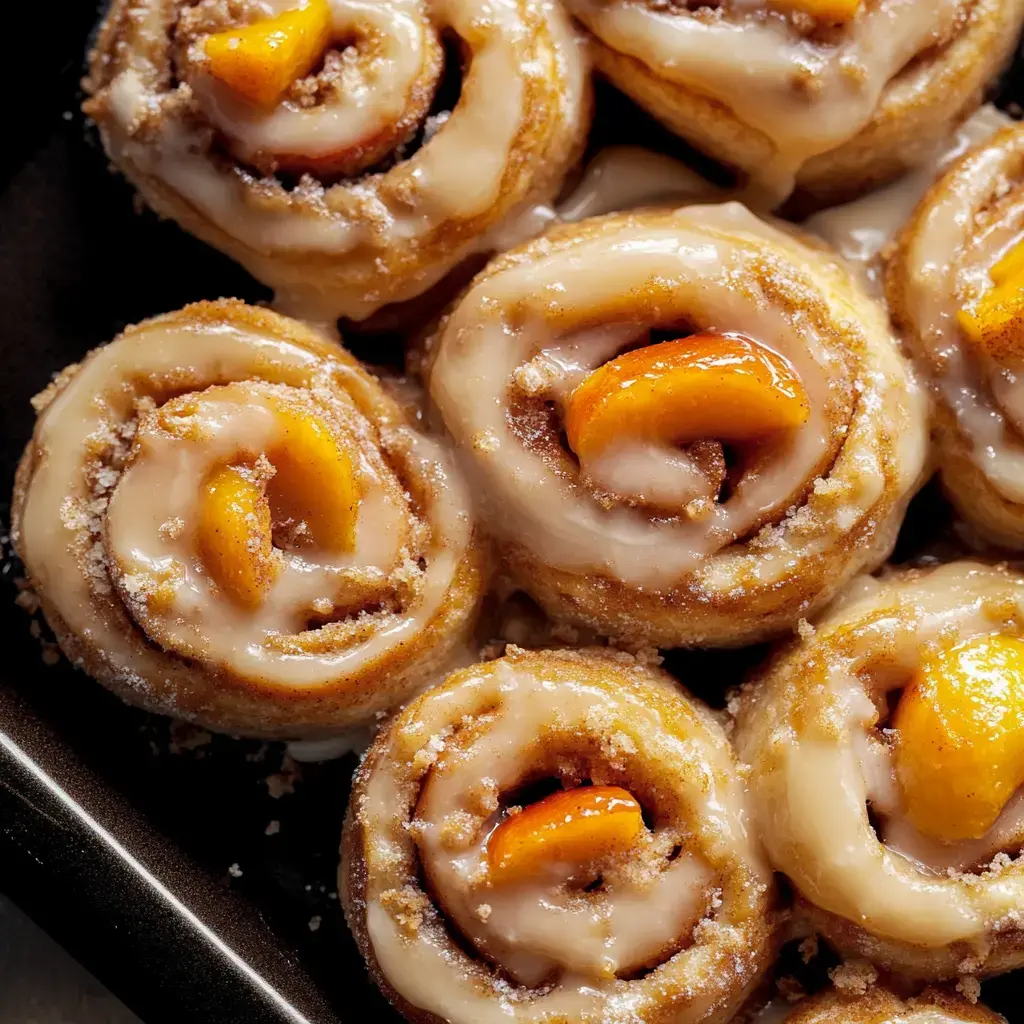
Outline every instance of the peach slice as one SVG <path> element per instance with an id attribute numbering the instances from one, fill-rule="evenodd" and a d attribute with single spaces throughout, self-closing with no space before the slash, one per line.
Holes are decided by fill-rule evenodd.
<path id="1" fill-rule="evenodd" d="M 630 351 L 596 369 L 573 391 L 568 404 L 565 426 L 570 447 L 582 460 L 597 454 L 622 435 L 646 437 L 678 445 L 709 438 L 727 442 L 751 442 L 804 424 L 811 409 L 801 381 L 788 361 L 767 347 L 742 336 L 726 334 L 701 334 Z"/>
<path id="2" fill-rule="evenodd" d="M 1017 244 L 992 267 L 989 273 L 993 286 L 981 296 L 974 305 L 962 308 L 958 314 L 958 322 L 968 338 L 996 361 L 1024 356 L 1024 242 Z"/>
<path id="3" fill-rule="evenodd" d="M 327 0 L 306 0 L 301 6 L 264 21 L 210 35 L 205 39 L 205 52 L 209 61 L 210 75 L 253 104 L 266 109 L 273 108 L 292 84 L 312 71 L 331 42 L 331 11 Z"/>
<path id="4" fill-rule="evenodd" d="M 496 884 L 519 881 L 543 872 L 546 866 L 559 862 L 584 865 L 607 855 L 629 849 L 644 828 L 641 807 L 628 791 L 614 786 L 585 786 L 555 793 L 527 807 L 518 814 L 506 818 L 490 835 L 487 845 L 487 855 L 490 878 Z"/>
<path id="5" fill-rule="evenodd" d="M 264 598 L 273 581 L 275 566 L 272 543 L 270 506 L 262 486 L 240 467 L 224 466 L 213 471 L 204 482 L 200 495 L 197 538 L 200 556 L 210 576 L 238 603 L 251 607 L 257 606 Z"/>
<path id="6" fill-rule="evenodd" d="M 997 285 L 1001 285 L 1011 280 L 1024 278 L 1024 241 L 1015 244 L 991 269 L 989 275 L 992 281 Z"/>
<path id="7" fill-rule="evenodd" d="M 268 495 L 277 520 L 289 519 L 305 523 L 312 543 L 323 550 L 347 552 L 354 548 L 360 489 L 351 458 L 317 417 L 283 405 L 277 410 L 278 424 L 284 435 L 268 456 L 276 471 L 268 487 Z"/>
<path id="8" fill-rule="evenodd" d="M 777 0 L 776 4 L 778 8 L 795 10 L 808 14 L 821 21 L 832 22 L 844 22 L 854 18 L 860 6 L 862 0 Z"/>
<path id="9" fill-rule="evenodd" d="M 924 835 L 945 842 L 981 838 L 995 822 L 1007 801 L 1024 782 L 1024 639 L 994 633 L 973 639 L 942 651 L 925 661 L 901 698 L 892 722 L 897 731 L 896 770 L 908 819 Z"/>

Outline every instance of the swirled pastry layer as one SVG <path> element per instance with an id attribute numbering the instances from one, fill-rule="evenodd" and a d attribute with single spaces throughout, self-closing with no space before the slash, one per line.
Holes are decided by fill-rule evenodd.
<path id="1" fill-rule="evenodd" d="M 754 987 L 775 951 L 772 879 L 747 831 L 745 795 L 726 736 L 710 712 L 685 694 L 668 675 L 609 650 L 527 652 L 511 647 L 504 658 L 462 670 L 409 704 L 377 739 L 358 774 L 344 833 L 340 887 L 348 920 L 377 983 L 411 1022 L 482 1024 L 499 1021 L 654 1022 L 727 1021 Z M 537 799 L 546 782 L 556 791 Z"/>
<path id="2" fill-rule="evenodd" d="M 927 571 L 907 571 L 879 581 L 865 579 L 812 631 L 783 651 L 746 690 L 735 739 L 740 758 L 750 765 L 757 824 L 774 866 L 790 878 L 814 927 L 841 950 L 910 976 L 934 979 L 1004 971 L 1024 964 L 1024 865 L 1016 858 L 1024 840 L 1024 814 L 1015 759 L 1024 732 L 1024 640 L 1024 581 L 1016 573 L 971 562 L 958 562 Z"/>
<path id="3" fill-rule="evenodd" d="M 474 543 L 466 489 L 443 448 L 411 427 L 396 404 L 345 350 L 284 317 L 227 300 L 191 306 L 137 325 L 66 370 L 37 400 L 39 421 L 17 472 L 12 537 L 48 620 L 70 659 L 133 704 L 202 723 L 215 730 L 280 737 L 312 736 L 365 722 L 418 687 L 471 626 L 482 586 L 483 561 Z"/>
<path id="4" fill-rule="evenodd" d="M 737 203 L 594 219 L 562 229 L 491 261 L 443 323 L 427 357 L 430 392 L 479 490 L 484 515 L 515 578 L 552 613 L 614 635 L 667 645 L 740 645 L 783 631 L 827 600 L 853 573 L 884 560 L 923 469 L 926 439 L 924 399 L 894 343 L 883 314 L 830 254 L 754 217 Z"/>
<path id="5" fill-rule="evenodd" d="M 277 292 L 277 305 L 308 319 L 364 318 L 382 306 L 422 294 L 470 252 L 488 250 L 488 235 L 526 205 L 551 199 L 582 143 L 589 119 L 589 86 L 582 52 L 567 17 L 557 5 L 533 0 L 495 0 L 482 8 L 467 0 L 240 0 L 114 0 L 92 57 L 87 111 L 98 123 L 109 155 L 154 209 L 230 255 Z M 465 69 L 459 97 L 434 101 L 446 62 Z"/>
<path id="6" fill-rule="evenodd" d="M 844 200 L 915 165 L 979 104 L 984 90 L 1013 52 L 1024 14 L 1021 0 L 861 0 L 778 0 L 772 3 L 729 0 L 718 3 L 658 3 L 651 0 L 569 0 L 568 6 L 592 34 L 597 68 L 678 134 L 749 177 L 761 195 L 773 203 L 785 198 L 794 185 L 824 201 Z"/>
<path id="7" fill-rule="evenodd" d="M 1024 127 L 1009 127 L 966 155 L 941 176 L 919 205 L 900 237 L 887 267 L 887 292 L 894 318 L 936 393 L 936 438 L 939 463 L 945 488 L 960 513 L 986 537 L 1014 548 L 1024 546 L 1024 387 L 1020 383 L 1024 335 L 1015 311 L 1024 289 L 1011 273 L 1001 290 L 991 277 L 1024 240 Z"/>

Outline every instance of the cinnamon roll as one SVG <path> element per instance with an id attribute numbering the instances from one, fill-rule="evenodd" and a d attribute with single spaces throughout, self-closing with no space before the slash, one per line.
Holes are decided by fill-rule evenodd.
<path id="1" fill-rule="evenodd" d="M 1019 858 L 1024 839 L 1024 578 L 1006 569 L 963 560 L 930 570 L 907 570 L 880 581 L 864 579 L 828 616 L 776 657 L 751 684 L 740 701 L 736 742 L 739 757 L 749 765 L 757 826 L 773 865 L 793 881 L 800 909 L 812 926 L 839 950 L 911 977 L 935 979 L 994 974 L 1024 965 L 1024 863 Z"/>
<path id="2" fill-rule="evenodd" d="M 512 647 L 503 658 L 459 671 L 409 704 L 379 736 L 358 773 L 344 830 L 339 888 L 347 918 L 375 980 L 397 1008 L 416 1024 L 569 1021 L 597 1024 L 627 1012 L 634 1022 L 724 1022 L 742 1004 L 769 965 L 777 944 L 773 880 L 746 828 L 745 791 L 728 741 L 718 721 L 662 671 L 607 649 L 531 653 Z"/>
<path id="3" fill-rule="evenodd" d="M 559 5 L 532 0 L 494 0 L 483 10 L 471 0 L 384 0 L 374 3 L 330 0 L 114 0 L 92 55 L 85 110 L 97 122 L 108 154 L 151 207 L 238 261 L 277 293 L 278 307 L 310 319 L 365 318 L 383 306 L 420 295 L 472 251 L 488 250 L 488 238 L 524 208 L 553 198 L 582 145 L 591 112 L 586 63 L 572 27 Z M 461 95 L 449 99 L 441 81 L 448 62 L 451 76 L 464 67 Z"/>
<path id="4" fill-rule="evenodd" d="M 931 383 L 936 399 L 936 447 L 943 484 L 955 507 L 983 538 L 1014 548 L 1024 548 L 1024 387 L 1020 383 L 1024 313 L 1024 126 L 1007 127 L 954 164 L 923 199 L 900 236 L 887 266 L 886 286 L 893 317 Z"/>
<path id="5" fill-rule="evenodd" d="M 672 130 L 749 179 L 759 197 L 775 205 L 796 187 L 823 205 L 850 198 L 916 165 L 980 104 L 985 90 L 1013 54 L 1024 15 L 1023 0 L 795 0 L 664 3 L 646 0 L 567 0 L 567 5 L 591 33 L 597 69 Z"/>
<path id="6" fill-rule="evenodd" d="M 784 632 L 826 601 L 859 570 L 876 567 L 890 551 L 907 502 L 921 480 L 926 448 L 925 402 L 890 333 L 885 316 L 833 256 L 733 204 L 605 217 L 562 228 L 491 261 L 442 324 L 425 360 L 430 393 L 478 488 L 482 516 L 497 539 L 509 573 L 551 614 L 610 636 L 662 646 L 741 645 Z"/>
<path id="7" fill-rule="evenodd" d="M 829 990 L 802 1001 L 785 1019 L 786 1024 L 886 1024 L 897 1021 L 907 1024 L 1006 1024 L 1005 1018 L 984 1006 L 945 990 L 932 988 L 915 997 L 902 999 L 886 989 L 873 987 L 862 993 Z"/>
<path id="8" fill-rule="evenodd" d="M 40 419 L 17 472 L 11 536 L 49 623 L 69 659 L 130 703 L 227 732 L 270 737 L 314 737 L 365 722 L 421 685 L 471 627 L 482 587 L 483 559 L 475 542 L 465 487 L 440 445 L 415 431 L 379 383 L 340 347 L 281 315 L 229 300 L 203 303 L 138 324 L 63 372 L 35 402 Z"/>

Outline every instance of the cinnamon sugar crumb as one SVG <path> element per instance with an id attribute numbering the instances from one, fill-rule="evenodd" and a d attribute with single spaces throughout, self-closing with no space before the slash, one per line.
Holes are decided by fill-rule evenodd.
<path id="1" fill-rule="evenodd" d="M 829 976 L 835 987 L 844 993 L 862 995 L 878 980 L 878 973 L 875 967 L 865 961 L 850 961 L 828 971 Z"/>
<path id="2" fill-rule="evenodd" d="M 301 769 L 296 761 L 286 754 L 283 759 L 280 771 L 266 777 L 265 781 L 270 798 L 279 799 L 286 795 L 294 794 L 295 784 L 301 777 Z"/>
<path id="3" fill-rule="evenodd" d="M 804 964 L 807 964 L 818 955 L 819 950 L 818 939 L 817 935 L 811 935 L 804 939 L 799 945 L 798 950 Z"/>
<path id="4" fill-rule="evenodd" d="M 489 918 L 492 912 L 492 907 L 488 904 L 481 904 L 476 909 L 475 914 L 481 922 L 486 922 Z"/>
<path id="5" fill-rule="evenodd" d="M 427 896 L 410 885 L 406 885 L 401 889 L 393 889 L 383 892 L 379 898 L 380 905 L 390 914 L 405 936 L 412 939 L 417 937 L 423 922 L 423 915 L 430 905 Z"/>
<path id="6" fill-rule="evenodd" d="M 812 639 L 816 633 L 814 626 L 805 618 L 800 618 L 797 624 L 797 632 L 802 641 L 806 642 Z"/>
<path id="7" fill-rule="evenodd" d="M 471 843 L 476 833 L 477 819 L 467 811 L 459 810 L 448 815 L 440 829 L 439 836 L 442 847 L 447 851 L 452 852 L 464 849 Z"/>
<path id="8" fill-rule="evenodd" d="M 978 979 L 973 976 L 967 975 L 959 978 L 956 985 L 956 991 L 960 993 L 966 1000 L 972 1004 L 977 1004 L 981 991 L 981 985 Z"/>
<path id="9" fill-rule="evenodd" d="M 186 525 L 184 521 L 181 517 L 172 517 L 160 525 L 158 533 L 162 540 L 171 541 L 178 539 L 184 530 Z"/>

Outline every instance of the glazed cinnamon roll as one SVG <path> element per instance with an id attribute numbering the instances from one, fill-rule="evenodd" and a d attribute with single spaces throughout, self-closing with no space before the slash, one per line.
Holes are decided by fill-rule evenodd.
<path id="1" fill-rule="evenodd" d="M 903 1000 L 884 988 L 871 988 L 863 993 L 846 993 L 836 990 L 828 990 L 803 1001 L 785 1018 L 786 1024 L 887 1024 L 898 1021 L 907 1024 L 1006 1024 L 1005 1018 L 985 1007 L 942 989 L 927 989 L 922 995 Z"/>
<path id="2" fill-rule="evenodd" d="M 628 1007 L 631 1022 L 727 1021 L 760 979 L 775 950 L 774 882 L 746 828 L 745 792 L 728 742 L 717 720 L 660 670 L 606 649 L 531 653 L 512 647 L 504 658 L 464 669 L 411 702 L 376 740 L 356 778 L 343 836 L 340 886 L 346 916 L 374 978 L 397 1009 L 416 1024 L 569 1021 L 592 1024 L 617 1018 Z"/>
<path id="3" fill-rule="evenodd" d="M 338 0 L 114 0 L 92 55 L 86 112 L 97 121 L 108 154 L 155 210 L 234 258 L 277 293 L 278 307 L 309 319 L 365 318 L 383 305 L 417 297 L 471 252 L 488 250 L 488 237 L 525 207 L 552 199 L 583 142 L 591 109 L 587 71 L 574 30 L 559 5 L 530 0 L 493 0 L 484 11 L 470 0 L 384 0 L 372 4 Z M 461 96 L 436 99 L 447 60 L 452 75 L 464 64 Z"/>
<path id="4" fill-rule="evenodd" d="M 1018 857 L 1024 842 L 1024 578 L 1004 568 L 963 561 L 928 570 L 908 570 L 881 581 L 866 579 L 825 618 L 769 664 L 742 697 L 735 740 L 740 758 L 750 766 L 757 826 L 774 866 L 790 878 L 813 928 L 841 951 L 908 976 L 929 979 L 992 974 L 1024 965 L 1024 863 Z"/>
<path id="5" fill-rule="evenodd" d="M 796 187 L 823 203 L 847 199 L 921 162 L 981 101 L 985 89 L 1013 53 L 1024 15 L 1022 0 L 797 0 L 666 3 L 644 0 L 567 0 L 567 5 L 591 33 L 597 69 L 671 129 L 750 180 L 757 195 L 775 205 Z"/>
<path id="6" fill-rule="evenodd" d="M 482 585 L 483 560 L 474 540 L 465 488 L 440 445 L 415 431 L 375 379 L 338 346 L 282 316 L 235 301 L 198 304 L 139 324 L 68 369 L 36 400 L 39 419 L 16 476 L 12 538 L 50 626 L 70 659 L 130 703 L 226 732 L 271 737 L 313 737 L 362 723 L 411 694 L 471 628 Z"/>
<path id="7" fill-rule="evenodd" d="M 932 385 L 937 401 L 935 432 L 938 457 L 944 488 L 962 516 L 986 539 L 1014 548 L 1024 547 L 1024 387 L 1019 383 L 1024 346 L 1024 126 L 1008 127 L 952 165 L 924 198 L 899 238 L 888 264 L 886 286 L 893 317 Z"/>
<path id="8" fill-rule="evenodd" d="M 884 315 L 829 253 L 764 222 L 736 203 L 596 218 L 563 228 L 491 261 L 443 323 L 426 359 L 431 396 L 477 484 L 483 514 L 511 574 L 550 614 L 625 640 L 662 646 L 741 645 L 783 632 L 827 600 L 857 571 L 880 564 L 891 548 L 907 502 L 921 479 L 926 441 L 924 400 L 890 334 Z"/>

